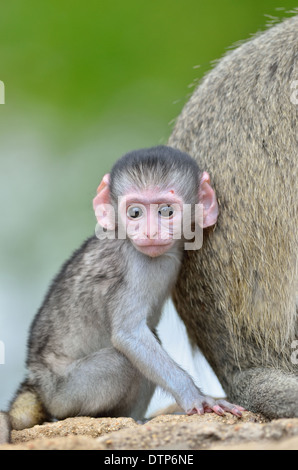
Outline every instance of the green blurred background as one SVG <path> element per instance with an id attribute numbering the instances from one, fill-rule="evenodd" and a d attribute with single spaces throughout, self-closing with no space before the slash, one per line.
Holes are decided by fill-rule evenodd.
<path id="1" fill-rule="evenodd" d="M 0 105 L 0 199 L 1 221 L 0 244 L 0 340 L 5 344 L 5 364 L 0 364 L 0 409 L 6 405 L 23 374 L 27 330 L 51 279 L 61 264 L 85 237 L 93 233 L 95 224 L 91 201 L 102 176 L 119 156 L 130 149 L 166 143 L 175 119 L 201 77 L 235 42 L 249 38 L 255 32 L 265 29 L 268 22 L 292 14 L 286 12 L 297 6 L 294 1 L 258 0 L 215 0 L 208 2 L 201 0 L 120 1 L 116 2 L 98 1 L 53 0 L 49 2 L 15 0 L 11 2 L 1 2 L 0 17 L 0 79 L 5 83 L 5 105 Z"/>

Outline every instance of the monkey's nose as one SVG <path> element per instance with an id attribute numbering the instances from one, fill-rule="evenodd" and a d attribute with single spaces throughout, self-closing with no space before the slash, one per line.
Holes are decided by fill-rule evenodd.
<path id="1" fill-rule="evenodd" d="M 158 232 L 157 231 L 152 235 L 153 234 L 149 234 L 149 238 L 151 239 L 155 239 L 158 238 Z"/>
<path id="2" fill-rule="evenodd" d="M 148 232 L 144 232 L 143 234 L 144 238 L 149 240 L 154 239 L 158 239 L 158 233 L 156 232 L 153 234 L 152 234 Z"/>

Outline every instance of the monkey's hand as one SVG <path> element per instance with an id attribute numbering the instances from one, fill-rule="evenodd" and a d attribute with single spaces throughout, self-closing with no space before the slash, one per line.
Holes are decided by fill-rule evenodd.
<path id="1" fill-rule="evenodd" d="M 212 397 L 201 395 L 196 401 L 193 406 L 193 407 L 186 411 L 188 415 L 197 414 L 203 414 L 206 412 L 214 412 L 221 416 L 228 412 L 238 417 L 242 417 L 242 411 L 246 410 L 243 407 L 232 404 L 225 400 L 214 400 Z"/>

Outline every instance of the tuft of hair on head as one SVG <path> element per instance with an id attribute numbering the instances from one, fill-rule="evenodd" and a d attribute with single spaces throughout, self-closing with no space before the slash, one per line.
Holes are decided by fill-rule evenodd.
<path id="1" fill-rule="evenodd" d="M 132 151 L 124 155 L 116 162 L 111 171 L 110 176 L 110 191 L 112 200 L 117 201 L 117 197 L 123 195 L 129 189 L 134 189 L 139 190 L 151 188 L 158 188 L 162 190 L 166 190 L 174 187 L 178 194 L 184 199 L 185 203 L 197 203 L 197 190 L 199 182 L 200 173 L 199 168 L 196 162 L 190 155 L 172 147 L 160 145 L 155 147 L 141 149 Z"/>

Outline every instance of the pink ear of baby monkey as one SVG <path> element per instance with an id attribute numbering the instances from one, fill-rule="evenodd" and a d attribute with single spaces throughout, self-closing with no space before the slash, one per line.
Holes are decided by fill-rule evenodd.
<path id="1" fill-rule="evenodd" d="M 203 228 L 211 226 L 215 224 L 217 220 L 219 211 L 218 208 L 218 204 L 216 198 L 215 192 L 210 183 L 210 177 L 207 172 L 203 172 L 200 183 L 199 190 L 199 201 L 203 206 Z"/>
<path id="2" fill-rule="evenodd" d="M 110 174 L 105 174 L 100 184 L 97 189 L 97 194 L 93 200 L 93 207 L 95 214 L 97 220 L 100 225 L 108 230 L 113 230 L 115 227 L 115 218 L 113 206 L 110 203 L 110 195 L 109 186 Z"/>

